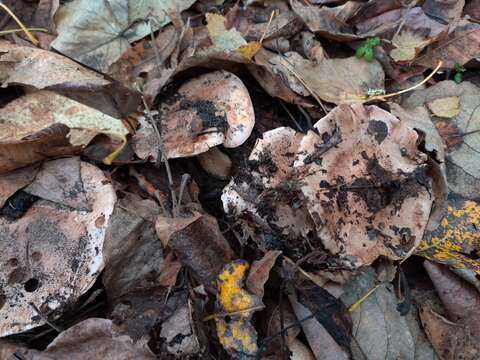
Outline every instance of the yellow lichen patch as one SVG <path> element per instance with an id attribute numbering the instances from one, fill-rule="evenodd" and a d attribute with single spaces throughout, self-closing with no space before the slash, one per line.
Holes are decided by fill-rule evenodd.
<path id="1" fill-rule="evenodd" d="M 218 277 L 217 310 L 217 314 L 215 317 L 217 333 L 221 344 L 232 356 L 242 354 L 251 356 L 256 354 L 257 350 L 257 335 L 255 329 L 250 322 L 253 312 L 261 308 L 262 303 L 260 298 L 246 291 L 243 287 L 247 272 L 249 268 L 249 264 L 243 260 L 237 260 L 225 266 L 223 270 Z"/>
<path id="2" fill-rule="evenodd" d="M 416 251 L 417 254 L 431 260 L 446 264 L 455 268 L 464 268 L 471 269 L 480 275 L 480 204 L 474 201 L 453 201 L 449 204 L 447 216 L 442 221 L 438 229 L 431 233 L 426 235 L 420 244 Z"/>

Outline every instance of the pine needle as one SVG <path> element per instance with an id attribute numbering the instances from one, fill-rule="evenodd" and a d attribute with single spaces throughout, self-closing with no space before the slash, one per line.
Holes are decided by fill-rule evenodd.
<path id="1" fill-rule="evenodd" d="M 19 32 L 23 32 L 25 30 L 21 29 L 7 29 L 9 30 L 4 30 L 0 31 L 0 36 L 6 35 Z M 33 32 L 42 32 L 46 33 L 50 32 L 46 29 L 42 28 L 27 28 L 28 31 Z"/>
<path id="2" fill-rule="evenodd" d="M 371 289 L 363 296 L 348 308 L 349 313 L 352 313 L 357 310 L 357 309 L 363 302 L 367 300 L 367 298 L 371 295 L 379 288 L 381 284 L 379 284 L 377 285 Z"/>
<path id="3" fill-rule="evenodd" d="M 2 2 L 0 2 L 0 7 L 2 8 L 11 16 L 28 38 L 34 45 L 38 45 L 40 43 L 39 42 L 32 34 L 28 29 L 12 11 Z"/>

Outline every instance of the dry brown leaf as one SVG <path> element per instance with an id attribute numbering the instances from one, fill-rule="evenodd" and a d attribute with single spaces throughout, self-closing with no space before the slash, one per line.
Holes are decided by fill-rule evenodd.
<path id="1" fill-rule="evenodd" d="M 0 175 L 0 208 L 2 208 L 10 196 L 11 196 L 19 190 L 31 183 L 34 179 L 38 171 L 39 167 L 38 165 L 34 165 L 29 167 L 8 172 Z"/>
<path id="2" fill-rule="evenodd" d="M 395 48 L 390 53 L 390 57 L 396 62 L 413 60 L 420 51 L 430 43 L 430 39 L 426 39 L 422 36 L 409 30 L 405 30 L 396 35 L 392 38 L 392 44 Z"/>
<path id="3" fill-rule="evenodd" d="M 21 350 L 17 352 L 23 359 L 34 360 L 44 360 L 67 359 L 74 360 L 97 359 L 101 358 L 110 359 L 122 359 L 153 360 L 156 358 L 151 352 L 145 342 L 140 342 L 134 343 L 132 339 L 127 335 L 123 334 L 120 330 L 111 320 L 96 318 L 90 318 L 79 323 L 62 332 L 50 343 L 45 351 L 31 350 Z"/>
<path id="4" fill-rule="evenodd" d="M 449 270 L 447 266 L 431 262 L 426 259 L 424 266 L 428 273 L 446 310 L 449 320 L 459 325 L 464 325 L 468 330 L 474 343 L 480 344 L 480 315 L 478 311 L 480 304 L 480 294 L 473 286 L 462 279 Z"/>
<path id="5" fill-rule="evenodd" d="M 198 160 L 203 169 L 209 174 L 220 179 L 228 179 L 231 171 L 232 163 L 229 157 L 215 146 L 206 152 L 199 155 Z"/>
<path id="6" fill-rule="evenodd" d="M 465 327 L 449 321 L 440 315 L 434 312 L 429 305 L 425 304 L 420 307 L 420 316 L 423 327 L 434 349 L 441 360 L 456 360 L 460 359 L 469 360 L 477 360 L 480 353 L 478 349 L 478 342 L 476 343 L 474 339 L 471 339 L 470 335 Z"/>
<path id="7" fill-rule="evenodd" d="M 72 145 L 69 140 L 68 135 L 71 131 L 69 127 L 63 124 L 55 123 L 42 128 L 37 131 L 33 130 L 28 136 L 18 139 L 12 139 L 6 138 L 0 139 L 0 173 L 4 173 L 33 164 L 42 160 L 52 157 L 57 157 L 71 155 L 78 153 L 82 148 Z M 7 125 L 2 131 L 4 136 Z M 5 109 L 3 108 L 0 113 Z"/>
<path id="8" fill-rule="evenodd" d="M 281 251 L 270 251 L 265 254 L 263 258 L 252 263 L 248 276 L 246 280 L 246 287 L 250 292 L 259 297 L 263 299 L 264 291 L 264 286 L 268 279 L 270 271 L 274 265 L 277 258 L 281 253 Z"/>
<path id="9" fill-rule="evenodd" d="M 463 9 L 465 5 L 465 0 L 426 0 L 423 6 L 425 13 L 431 17 L 441 19 L 446 22 L 450 22 L 454 20 L 458 20 L 461 18 Z"/>
<path id="10" fill-rule="evenodd" d="M 366 95 L 369 89 L 384 89 L 384 73 L 380 64 L 376 61 L 369 63 L 363 60 L 352 57 L 341 59 L 323 59 L 320 61 L 310 61 L 303 58 L 296 53 L 288 53 L 283 56 L 272 54 L 269 61 L 273 66 L 274 70 L 281 73 L 291 89 L 301 95 L 310 95 L 311 92 L 322 100 L 336 104 L 355 103 L 366 101 L 367 97 Z"/>
<path id="11" fill-rule="evenodd" d="M 444 67 L 453 69 L 455 64 L 463 65 L 477 57 L 480 52 L 480 24 L 475 23 L 464 20 L 460 20 L 458 26 L 446 38 L 441 40 L 429 47 L 424 55 L 415 60 L 415 64 L 421 65 L 427 67 L 434 68 L 441 59 Z"/>
<path id="12" fill-rule="evenodd" d="M 172 250 L 183 265 L 191 270 L 193 276 L 206 286 L 211 287 L 214 283 L 223 266 L 233 258 L 233 252 L 220 230 L 215 218 L 207 214 L 200 213 L 199 211 L 194 210 L 190 212 L 187 211 L 179 217 L 173 218 L 163 216 L 159 216 L 156 221 L 155 226 L 158 236 L 164 245 Z"/>
<path id="13" fill-rule="evenodd" d="M 452 97 L 438 98 L 426 103 L 431 112 L 436 116 L 446 118 L 451 118 L 457 116 L 460 112 L 460 102 L 459 97 L 455 96 Z"/>
<path id="14" fill-rule="evenodd" d="M 5 304 L 0 310 L 0 334 L 4 336 L 36 327 L 45 323 L 30 304 L 31 303 L 48 315 L 60 312 L 91 287 L 104 266 L 102 250 L 106 229 L 116 201 L 116 196 L 112 186 L 101 170 L 88 163 L 82 162 L 76 159 L 81 182 L 70 188 L 69 194 L 83 193 L 86 197 L 89 209 L 76 210 L 61 205 L 67 201 L 56 203 L 46 200 L 39 200 L 32 205 L 23 216 L 15 221 L 0 216 L 0 223 L 3 231 L 0 235 L 0 251 L 6 261 L 0 263 L 1 278 L 7 279 L 2 288 Z M 62 165 L 73 160 L 68 159 L 59 159 L 52 162 L 61 169 L 71 169 Z M 60 188 L 52 190 L 66 197 L 70 196 Z M 43 168 L 36 177 L 42 179 Z"/>

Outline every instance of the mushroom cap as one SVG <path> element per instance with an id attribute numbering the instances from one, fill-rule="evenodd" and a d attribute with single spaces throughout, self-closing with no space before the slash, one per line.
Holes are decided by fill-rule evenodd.
<path id="1" fill-rule="evenodd" d="M 174 158 L 194 156 L 207 151 L 212 147 L 222 144 L 230 148 L 239 146 L 247 140 L 251 133 L 255 123 L 255 119 L 253 105 L 247 89 L 240 79 L 234 74 L 222 70 L 205 74 L 190 80 L 181 85 L 177 91 L 163 99 L 159 109 L 159 128 L 161 132 L 165 151 L 168 158 Z M 158 151 L 158 141 L 154 131 L 145 119 L 139 119 L 141 126 L 135 135 L 133 141 L 136 153 L 139 157 L 156 159 Z"/>

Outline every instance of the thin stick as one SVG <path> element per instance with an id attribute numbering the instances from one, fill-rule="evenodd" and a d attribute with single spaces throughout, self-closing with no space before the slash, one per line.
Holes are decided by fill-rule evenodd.
<path id="1" fill-rule="evenodd" d="M 190 175 L 188 174 L 183 174 L 181 180 L 179 195 L 177 206 L 178 209 L 180 209 L 183 196 L 187 183 L 190 178 Z"/>
<path id="2" fill-rule="evenodd" d="M 260 39 L 259 43 L 261 44 L 263 41 L 268 31 L 274 16 L 275 12 L 275 10 L 272 10 L 268 23 L 265 30 Z"/>
<path id="3" fill-rule="evenodd" d="M 364 295 L 358 300 L 348 308 L 349 313 L 353 313 L 363 302 L 379 288 L 381 284 L 378 284 L 371 289 Z"/>
<path id="4" fill-rule="evenodd" d="M 299 131 L 302 132 L 303 132 L 303 130 L 299 123 L 296 120 L 293 115 L 283 103 L 283 102 L 281 99 L 279 100 L 280 104 L 287 113 L 292 121 L 296 126 Z"/>
<path id="5" fill-rule="evenodd" d="M 35 312 L 40 316 L 43 321 L 59 333 L 61 333 L 63 330 L 59 327 L 50 322 L 46 316 L 31 302 L 27 303 L 32 307 Z"/>
<path id="6" fill-rule="evenodd" d="M 431 74 L 428 75 L 424 80 L 417 84 L 409 88 L 393 93 L 384 95 L 380 95 L 369 97 L 368 96 L 368 100 L 382 100 L 408 92 L 409 92 L 419 87 L 424 84 L 433 77 L 443 64 L 444 63 L 440 60 L 438 64 Z"/>
<path id="7" fill-rule="evenodd" d="M 25 30 L 21 29 L 10 29 L 8 30 L 4 30 L 0 31 L 0 36 L 6 35 L 19 32 L 23 32 Z M 42 28 L 28 28 L 26 29 L 32 32 L 42 32 L 46 33 L 50 32 L 46 29 Z"/>
<path id="8" fill-rule="evenodd" d="M 208 321 L 214 319 L 227 317 L 225 316 L 231 316 L 255 311 L 264 309 L 264 305 L 258 305 L 260 306 L 256 306 L 245 309 L 227 313 L 220 313 L 214 314 L 207 316 L 202 320 L 204 321 Z"/>
<path id="9" fill-rule="evenodd" d="M 2 2 L 0 2 L 0 7 L 2 8 L 11 16 L 28 38 L 34 45 L 38 45 L 39 41 L 33 36 L 27 28 L 11 10 Z"/>
<path id="10" fill-rule="evenodd" d="M 146 114 L 148 119 L 156 134 L 159 145 L 160 159 L 164 161 L 167 174 L 169 188 L 171 193 L 172 201 L 172 211 L 174 218 L 177 214 L 176 205 L 177 204 L 176 195 L 173 186 L 173 180 L 170 166 L 164 148 L 163 143 L 163 139 L 159 130 L 156 122 L 152 115 L 149 107 L 146 101 L 144 96 L 142 96 L 142 100 L 144 104 Z"/>

